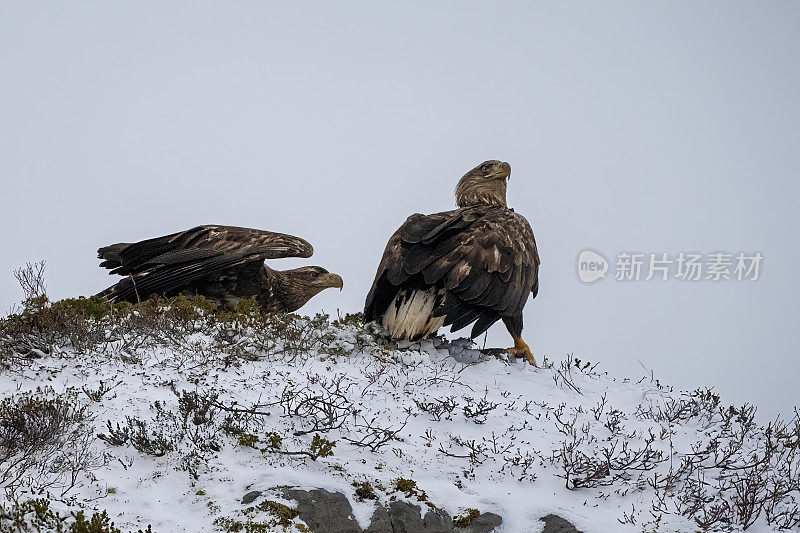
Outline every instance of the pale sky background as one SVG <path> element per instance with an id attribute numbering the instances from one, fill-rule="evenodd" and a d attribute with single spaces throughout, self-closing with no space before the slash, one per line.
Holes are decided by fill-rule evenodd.
<path id="1" fill-rule="evenodd" d="M 429 213 L 453 208 L 453 186 L 463 173 L 485 159 L 506 159 L 513 167 L 508 203 L 532 222 L 543 261 L 539 297 L 526 306 L 524 335 L 538 356 L 559 359 L 572 352 L 616 376 L 639 378 L 650 368 L 661 381 L 685 390 L 714 385 L 726 403 L 755 402 L 763 417 L 790 413 L 800 402 L 797 339 L 800 140 L 800 5 L 796 2 L 340 2 L 0 2 L 0 220 L 4 232 L 0 264 L 0 307 L 4 312 L 22 297 L 11 270 L 27 261 L 46 259 L 50 298 L 93 294 L 114 281 L 96 266 L 95 251 L 101 245 L 156 236 L 211 222 L 288 232 L 308 239 L 317 251 L 312 259 L 278 261 L 279 269 L 315 263 L 344 276 L 345 291 L 325 291 L 301 311 L 360 311 L 387 238 L 413 212 Z M 758 282 L 618 282 L 609 278 L 587 287 L 576 278 L 576 255 L 587 247 L 613 258 L 618 252 L 760 251 L 765 259 Z M 505 346 L 511 341 L 501 323 L 491 329 L 488 345 Z"/>

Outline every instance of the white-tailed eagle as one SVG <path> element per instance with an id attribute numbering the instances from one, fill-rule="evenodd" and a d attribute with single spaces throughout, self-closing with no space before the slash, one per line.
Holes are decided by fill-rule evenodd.
<path id="1" fill-rule="evenodd" d="M 113 301 L 137 302 L 154 294 L 167 297 L 179 294 L 204 296 L 220 305 L 233 306 L 241 299 L 254 298 L 266 312 L 293 312 L 300 308 L 311 298 L 326 288 L 343 286 L 342 278 L 316 265 L 282 271 L 274 270 L 263 264 L 266 259 L 293 257 L 311 257 L 313 247 L 303 239 L 289 235 L 254 229 L 214 225 L 203 225 L 181 232 L 133 243 L 115 244 L 98 249 L 98 258 L 104 260 L 100 266 L 126 277 L 99 294 Z"/>
<path id="2" fill-rule="evenodd" d="M 526 219 L 506 206 L 506 189 L 511 170 L 509 163 L 492 160 L 482 163 L 463 176 L 456 187 L 457 209 L 430 215 L 412 214 L 389 240 L 365 303 L 365 320 L 380 323 L 394 339 L 416 340 L 434 335 L 442 327 L 450 325 L 453 332 L 472 324 L 471 339 L 479 335 L 501 319 L 515 341 L 509 352 L 526 357 L 531 364 L 537 365 L 533 355 L 521 336 L 523 325 L 523 309 L 530 296 L 535 297 L 539 291 L 538 274 L 540 261 L 532 229 Z"/>

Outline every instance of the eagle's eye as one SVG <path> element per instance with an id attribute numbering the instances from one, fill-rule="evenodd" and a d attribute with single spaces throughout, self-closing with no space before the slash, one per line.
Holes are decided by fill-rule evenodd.
<path id="1" fill-rule="evenodd" d="M 491 168 L 491 165 L 487 164 L 483 164 L 481 168 L 481 172 L 487 175 Z"/>

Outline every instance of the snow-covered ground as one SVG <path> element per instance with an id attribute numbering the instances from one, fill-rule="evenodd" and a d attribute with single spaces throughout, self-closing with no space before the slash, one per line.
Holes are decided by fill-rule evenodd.
<path id="1" fill-rule="evenodd" d="M 708 529 L 738 530 L 751 521 L 748 531 L 771 531 L 781 524 L 796 531 L 800 520 L 797 515 L 800 430 L 796 420 L 766 430 L 752 422 L 748 408 L 728 410 L 711 391 L 674 392 L 649 375 L 635 381 L 607 376 L 598 366 L 573 358 L 535 368 L 521 361 L 482 354 L 465 342 L 426 341 L 402 347 L 390 345 L 356 319 L 334 322 L 326 318 L 287 318 L 263 325 L 190 320 L 149 335 L 123 325 L 109 326 L 104 339 L 88 348 L 64 342 L 42 357 L 11 365 L 0 374 L 0 394 L 11 402 L 30 396 L 69 398 L 76 406 L 84 406 L 90 438 L 84 451 L 86 469 L 73 480 L 41 471 L 15 490 L 14 497 L 21 502 L 46 484 L 54 510 L 105 510 L 122 531 L 151 527 L 155 532 L 220 531 L 221 517 L 244 521 L 242 496 L 256 489 L 291 507 L 274 492 L 275 487 L 323 488 L 347 494 L 360 525 L 368 526 L 376 500 L 358 500 L 353 483 L 370 482 L 380 502 L 399 497 L 420 504 L 420 496 L 394 491 L 397 478 L 413 480 L 424 499 L 454 515 L 470 508 L 503 516 L 503 532 L 540 532 L 544 525 L 539 518 L 554 512 L 588 533 L 640 531 L 693 532 L 715 512 L 724 517 Z M 335 442 L 331 455 L 312 458 L 326 442 Z M 746 517 L 749 499 L 755 502 L 756 517 Z M 769 497 L 758 481 L 777 488 Z"/>

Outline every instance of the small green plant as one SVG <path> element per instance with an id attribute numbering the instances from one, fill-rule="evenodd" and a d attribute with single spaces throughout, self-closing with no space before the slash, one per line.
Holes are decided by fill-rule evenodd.
<path id="1" fill-rule="evenodd" d="M 255 298 L 240 299 L 233 309 L 216 309 L 215 314 L 216 320 L 234 326 L 237 324 L 242 325 L 252 325 L 261 323 L 265 320 L 265 315 L 263 310 Z"/>
<path id="2" fill-rule="evenodd" d="M 413 480 L 403 478 L 399 478 L 394 481 L 394 490 L 397 491 L 409 494 L 416 491 L 416 482 Z"/>
<path id="3" fill-rule="evenodd" d="M 418 501 L 425 502 L 428 500 L 428 496 L 426 492 L 419 489 L 415 481 L 411 479 L 397 478 L 393 483 L 393 492 L 398 492 L 402 493 L 407 497 L 416 497 Z"/>
<path id="4" fill-rule="evenodd" d="M 83 511 L 79 511 L 75 516 L 75 522 L 70 526 L 69 533 L 121 533 L 120 529 L 116 528 L 105 510 L 101 514 L 95 513 L 87 521 Z"/>
<path id="5" fill-rule="evenodd" d="M 236 306 L 235 311 L 239 316 L 240 319 L 260 319 L 263 315 L 263 311 L 260 305 L 255 298 L 240 299 Z"/>
<path id="6" fill-rule="evenodd" d="M 453 525 L 457 528 L 465 528 L 469 526 L 480 516 L 480 512 L 476 509 L 472 508 L 468 508 L 458 515 L 453 517 Z"/>
<path id="7" fill-rule="evenodd" d="M 237 442 L 240 446 L 245 447 L 255 448 L 257 443 L 259 443 L 260 440 L 258 436 L 253 434 L 247 433 L 243 433 L 238 436 Z"/>
<path id="8" fill-rule="evenodd" d="M 12 503 L 8 508 L 5 504 L 0 504 L 0 533 L 40 532 L 65 533 L 123 533 L 111 521 L 107 511 L 95 512 L 87 519 L 84 510 L 73 513 L 71 517 L 61 515 L 50 508 L 50 501 L 44 498 Z M 149 524 L 144 531 L 140 530 L 136 533 L 153 533 Z"/>
<path id="9" fill-rule="evenodd" d="M 11 504 L 4 503 L 0 505 L 0 533 L 14 533 L 22 531 L 50 531 L 63 532 L 65 528 L 65 518 L 50 509 L 50 501 L 44 498 L 39 498 Z"/>
<path id="10" fill-rule="evenodd" d="M 257 508 L 274 516 L 279 524 L 284 527 L 289 527 L 294 519 L 299 516 L 299 512 L 295 509 L 289 507 L 285 505 L 271 500 L 267 500 L 259 504 Z"/>
<path id="11" fill-rule="evenodd" d="M 274 452 L 279 450 L 283 444 L 283 438 L 277 432 L 271 431 L 264 436 L 264 440 L 258 442 L 263 442 L 266 446 L 260 449 L 263 452 Z"/>
<path id="12" fill-rule="evenodd" d="M 263 439 L 254 434 L 244 432 L 239 434 L 238 433 L 237 441 L 240 446 L 245 447 L 256 448 L 258 443 L 263 443 L 265 446 L 259 449 L 263 452 L 278 451 L 282 444 L 282 437 L 276 432 L 268 432 Z"/>
<path id="13" fill-rule="evenodd" d="M 98 320 L 104 319 L 113 313 L 118 316 L 122 316 L 123 312 L 131 309 L 131 305 L 115 307 L 107 300 L 100 296 L 85 297 L 81 296 L 77 298 L 68 298 L 51 303 L 51 310 L 56 313 L 71 313 L 87 319 Z"/>
<path id="14" fill-rule="evenodd" d="M 332 324 L 335 327 L 348 326 L 352 326 L 361 327 L 365 325 L 364 315 L 363 312 L 358 312 L 356 313 L 347 313 L 342 317 L 338 319 L 333 321 Z"/>
<path id="15" fill-rule="evenodd" d="M 288 451 L 279 451 L 277 452 L 286 455 L 300 455 L 309 457 L 313 460 L 326 457 L 333 456 L 333 449 L 336 445 L 336 441 L 330 441 L 318 434 L 315 434 L 308 450 Z M 266 448 L 261 451 L 269 451 Z"/>
<path id="16" fill-rule="evenodd" d="M 333 449 L 336 445 L 336 441 L 330 441 L 319 434 L 315 434 L 310 445 L 310 453 L 313 460 L 321 457 L 323 458 L 335 455 L 333 454 Z"/>
<path id="17" fill-rule="evenodd" d="M 282 437 L 278 433 L 274 432 L 266 433 L 265 439 L 266 447 L 261 451 L 274 451 L 279 449 L 282 445 Z"/>
<path id="18" fill-rule="evenodd" d="M 353 482 L 352 485 L 356 488 L 355 493 L 359 501 L 370 500 L 375 500 L 378 498 L 375 492 L 373 485 L 367 481 L 361 482 Z"/>
<path id="19" fill-rule="evenodd" d="M 207 316 L 211 316 L 215 313 L 216 305 L 211 301 L 201 295 L 196 295 L 188 298 L 184 295 L 178 295 L 167 300 L 159 299 L 156 306 L 163 309 L 169 317 L 185 321 L 192 321 L 200 319 Z"/>
<path id="20" fill-rule="evenodd" d="M 221 530 L 227 533 L 264 533 L 274 531 L 276 526 L 280 526 L 286 529 L 293 525 L 302 527 L 296 527 L 300 531 L 304 531 L 302 524 L 294 524 L 294 519 L 299 516 L 299 512 L 296 510 L 278 502 L 267 500 L 256 506 L 249 507 L 243 511 L 246 519 L 239 519 L 228 517 L 222 517 L 218 518 L 214 521 L 214 525 Z M 249 517 L 259 512 L 267 513 L 270 517 L 265 520 L 256 520 Z"/>

